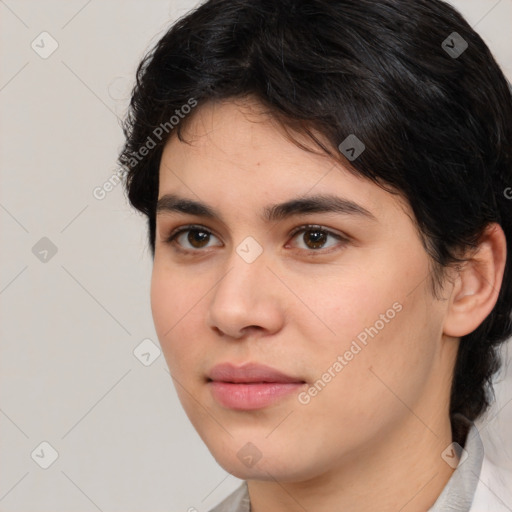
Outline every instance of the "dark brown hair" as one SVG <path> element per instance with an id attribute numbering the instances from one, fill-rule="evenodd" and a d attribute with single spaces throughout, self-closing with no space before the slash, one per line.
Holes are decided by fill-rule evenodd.
<path id="1" fill-rule="evenodd" d="M 126 143 L 118 160 L 126 171 L 126 191 L 131 204 L 148 217 L 150 250 L 155 248 L 155 212 L 158 193 L 158 174 L 163 145 L 175 133 L 179 137 L 187 119 L 185 104 L 199 109 L 204 102 L 254 95 L 281 123 L 318 141 L 315 132 L 330 142 L 321 149 L 336 158 L 342 158 L 337 146 L 352 133 L 365 144 L 365 151 L 349 165 L 353 172 L 401 194 L 410 203 L 420 233 L 433 263 L 433 278 L 440 278 L 442 269 L 457 262 L 460 250 L 476 247 L 485 227 L 494 221 L 501 225 L 506 235 L 508 254 L 512 254 L 512 201 L 505 192 L 512 186 L 512 101 L 508 83 L 485 43 L 454 8 L 439 0 L 209 0 L 174 24 L 140 63 L 125 126 Z M 506 264 L 504 279 L 495 308 L 477 329 L 461 339 L 452 388 L 451 410 L 473 421 L 488 408 L 491 378 L 500 366 L 496 348 L 512 334 L 512 277 L 510 255 Z"/>

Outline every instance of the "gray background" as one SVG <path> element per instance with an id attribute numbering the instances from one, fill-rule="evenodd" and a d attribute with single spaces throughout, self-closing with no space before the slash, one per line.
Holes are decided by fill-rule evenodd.
<path id="1" fill-rule="evenodd" d="M 240 483 L 218 466 L 188 421 L 178 401 L 153 328 L 149 299 L 151 260 L 147 244 L 145 220 L 128 206 L 120 184 L 99 200 L 92 193 L 116 172 L 116 157 L 123 140 L 118 118 L 124 115 L 136 64 L 172 21 L 196 4 L 189 1 L 70 0 L 66 1 L 0 0 L 0 156 L 1 176 L 0 213 L 2 257 L 0 280 L 1 341 L 0 376 L 0 512 L 167 511 L 208 510 Z M 512 0 L 453 1 L 485 39 L 511 81 L 512 77 Z M 496 381 L 497 401 L 481 425 L 486 448 L 493 461 L 512 470 L 512 377 L 510 343 L 505 355 L 507 368 Z M 41 442 L 48 442 L 59 455 L 51 466 L 52 449 Z M 59 47 L 48 56 L 53 44 Z"/>

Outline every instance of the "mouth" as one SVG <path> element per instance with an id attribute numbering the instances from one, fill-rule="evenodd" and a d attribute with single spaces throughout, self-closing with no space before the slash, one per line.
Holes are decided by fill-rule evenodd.
<path id="1" fill-rule="evenodd" d="M 274 368 L 254 363 L 248 363 L 237 367 L 227 362 L 213 367 L 207 377 L 207 383 L 214 399 L 223 407 L 236 410 L 251 410 L 260 409 L 270 405 L 297 391 L 306 384 L 306 380 L 288 375 Z"/>
<path id="2" fill-rule="evenodd" d="M 207 377 L 209 381 L 217 381 L 233 383 L 305 383 L 303 379 L 294 377 L 286 374 L 274 368 L 256 363 L 247 363 L 240 366 L 236 366 L 230 363 L 222 363 L 213 367 Z"/>

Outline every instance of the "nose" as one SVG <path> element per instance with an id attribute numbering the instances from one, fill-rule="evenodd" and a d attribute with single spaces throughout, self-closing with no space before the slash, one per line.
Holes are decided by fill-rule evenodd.
<path id="1" fill-rule="evenodd" d="M 235 251 L 230 259 L 227 272 L 220 279 L 211 296 L 207 316 L 207 325 L 221 335 L 236 339 L 255 334 L 260 336 L 279 331 L 284 323 L 284 308 L 280 294 L 281 290 L 279 281 L 268 267 L 264 253 L 251 263 L 247 263 Z"/>

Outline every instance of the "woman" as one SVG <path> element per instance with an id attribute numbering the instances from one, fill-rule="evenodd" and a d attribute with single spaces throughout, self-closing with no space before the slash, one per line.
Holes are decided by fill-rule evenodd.
<path id="1" fill-rule="evenodd" d="M 156 330 L 181 402 L 192 423 L 220 466 L 245 482 L 213 511 L 450 511 L 512 510 L 510 477 L 487 461 L 474 421 L 488 409 L 491 378 L 499 366 L 496 348 L 511 335 L 512 279 L 511 269 L 512 203 L 506 192 L 512 181 L 512 104 L 507 82 L 483 41 L 454 9 L 439 0 L 342 0 L 330 1 L 210 0 L 177 22 L 140 64 L 125 129 L 127 141 L 119 160 L 127 172 L 126 188 L 131 204 L 147 216 L 153 259 L 151 302 Z"/>

